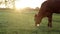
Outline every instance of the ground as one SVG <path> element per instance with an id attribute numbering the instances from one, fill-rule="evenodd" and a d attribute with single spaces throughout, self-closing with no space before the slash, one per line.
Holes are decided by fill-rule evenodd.
<path id="1" fill-rule="evenodd" d="M 37 11 L 27 11 L 23 12 L 25 11 L 20 12 L 16 11 L 18 12 L 14 11 L 5 11 L 1 10 L 0 13 L 0 34 L 60 34 L 60 14 L 53 14 L 53 25 L 52 30 L 49 30 L 47 26 L 47 21 L 48 23 L 47 18 L 44 18 L 42 21 L 42 22 L 39 27 L 35 27 L 34 16 L 35 15 Z"/>

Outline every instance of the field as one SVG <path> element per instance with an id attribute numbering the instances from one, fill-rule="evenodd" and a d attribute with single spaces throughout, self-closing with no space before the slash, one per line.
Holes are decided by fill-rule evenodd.
<path id="1" fill-rule="evenodd" d="M 38 12 L 36 11 L 24 11 L 26 12 L 22 11 L 23 12 L 19 11 L 21 12 L 17 11 L 5 11 L 1 10 L 0 13 L 0 34 L 60 34 L 60 14 L 53 14 L 53 25 L 52 30 L 49 30 L 47 26 L 47 21 L 48 23 L 47 18 L 44 18 L 42 21 L 42 22 L 39 27 L 35 27 L 34 24 L 35 26 L 34 19 L 34 15 Z"/>

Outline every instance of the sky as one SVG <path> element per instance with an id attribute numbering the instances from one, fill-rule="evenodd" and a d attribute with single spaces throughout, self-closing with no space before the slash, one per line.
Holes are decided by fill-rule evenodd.
<path id="1" fill-rule="evenodd" d="M 40 7 L 42 2 L 46 1 L 44 0 L 17 0 L 15 1 L 16 3 L 15 4 L 16 8 L 22 8 L 29 7 L 33 8 Z"/>

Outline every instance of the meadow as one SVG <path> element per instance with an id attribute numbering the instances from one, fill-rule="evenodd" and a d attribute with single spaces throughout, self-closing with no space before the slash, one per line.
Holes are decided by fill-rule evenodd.
<path id="1" fill-rule="evenodd" d="M 42 21 L 42 22 L 39 27 L 35 27 L 34 16 L 38 11 L 18 11 L 10 10 L 12 11 L 8 10 L 0 10 L 0 34 L 60 34 L 60 14 L 53 14 L 53 25 L 52 30 L 49 30 L 47 26 L 48 20 L 47 22 L 47 18 L 44 18 Z"/>

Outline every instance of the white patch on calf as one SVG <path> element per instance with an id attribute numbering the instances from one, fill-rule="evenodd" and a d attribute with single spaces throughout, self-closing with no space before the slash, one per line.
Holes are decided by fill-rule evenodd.
<path id="1" fill-rule="evenodd" d="M 39 24 L 36 25 L 39 26 Z"/>

